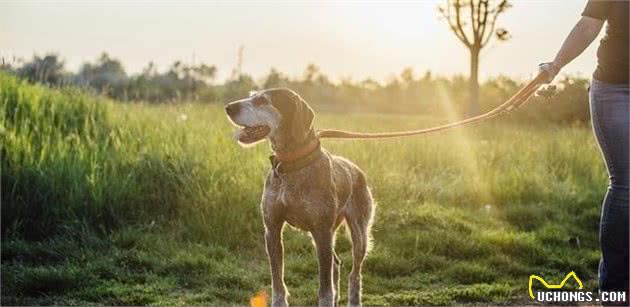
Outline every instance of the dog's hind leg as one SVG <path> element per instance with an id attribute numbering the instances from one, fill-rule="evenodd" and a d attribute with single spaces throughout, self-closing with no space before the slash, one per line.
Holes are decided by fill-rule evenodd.
<path id="1" fill-rule="evenodd" d="M 340 258 L 339 258 L 334 250 L 333 251 L 334 262 L 333 265 L 333 281 L 334 285 L 335 297 L 334 301 L 335 305 L 333 306 L 339 306 L 340 294 L 340 280 L 341 262 Z"/>
<path id="2" fill-rule="evenodd" d="M 338 228 L 344 219 L 343 215 L 339 215 L 336 220 L 333 229 L 333 255 L 334 259 L 333 268 L 333 281 L 334 285 L 333 286 L 335 293 L 335 306 L 339 306 L 340 294 L 340 275 L 342 262 L 334 250 L 335 235 Z"/>
<path id="3" fill-rule="evenodd" d="M 361 306 L 362 277 L 361 275 L 362 265 L 368 251 L 370 241 L 370 231 L 373 213 L 373 201 L 369 190 L 366 185 L 359 185 L 353 193 L 353 199 L 346 213 L 346 221 L 350 232 L 352 244 L 352 252 L 353 262 L 351 272 L 349 276 L 348 293 L 348 306 Z"/>

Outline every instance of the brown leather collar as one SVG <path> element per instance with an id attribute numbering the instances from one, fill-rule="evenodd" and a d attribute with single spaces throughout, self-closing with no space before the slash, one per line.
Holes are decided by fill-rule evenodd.
<path id="1" fill-rule="evenodd" d="M 281 160 L 278 156 L 278 154 L 269 156 L 274 176 L 277 177 L 281 174 L 292 172 L 299 170 L 310 165 L 319 159 L 323 153 L 319 141 L 315 139 L 309 142 L 302 147 L 295 151 L 293 151 L 281 156 L 286 160 Z"/>
<path id="2" fill-rule="evenodd" d="M 303 146 L 293 151 L 281 152 L 274 152 L 275 159 L 279 162 L 285 163 L 289 163 L 297 160 L 306 156 L 310 154 L 314 151 L 320 147 L 320 143 L 318 138 L 314 138 Z"/>

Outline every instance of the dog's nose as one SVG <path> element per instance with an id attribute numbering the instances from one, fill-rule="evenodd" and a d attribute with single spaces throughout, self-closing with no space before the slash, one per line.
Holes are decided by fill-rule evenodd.
<path id="1" fill-rule="evenodd" d="M 225 108 L 227 114 L 232 117 L 239 113 L 240 109 L 240 106 L 237 104 L 228 104 Z"/>

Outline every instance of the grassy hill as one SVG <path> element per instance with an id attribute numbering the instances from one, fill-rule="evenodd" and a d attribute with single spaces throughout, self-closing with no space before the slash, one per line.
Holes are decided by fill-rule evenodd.
<path id="1" fill-rule="evenodd" d="M 96 303 L 108 305 L 245 303 L 258 290 L 269 290 L 270 280 L 263 243 L 263 229 L 258 204 L 268 164 L 266 144 L 245 151 L 231 140 L 232 130 L 218 105 L 164 105 L 118 104 L 71 89 L 53 90 L 24 83 L 6 75 L 0 75 L 0 119 L 2 191 L 2 305 L 66 305 Z M 559 280 L 570 271 L 575 271 L 588 288 L 596 288 L 597 234 L 600 204 L 607 178 L 589 127 L 542 124 L 514 125 L 508 119 L 443 133 L 399 140 L 354 142 L 324 141 L 325 148 L 350 158 L 366 172 L 378 205 L 374 229 L 374 247 L 365 264 L 364 303 L 371 305 L 397 305 L 528 302 L 527 281 L 530 274 L 542 274 L 548 281 Z M 292 304 L 316 304 L 317 268 L 314 249 L 306 234 L 287 228 L 285 232 L 286 279 Z M 319 114 L 315 126 L 365 130 L 391 130 L 430 125 L 445 120 L 419 116 Z M 350 245 L 345 236 L 338 236 L 337 249 L 344 264 L 350 264 Z M 349 273 L 349 265 L 343 265 L 342 275 Z M 341 296 L 345 300 L 345 276 Z"/>

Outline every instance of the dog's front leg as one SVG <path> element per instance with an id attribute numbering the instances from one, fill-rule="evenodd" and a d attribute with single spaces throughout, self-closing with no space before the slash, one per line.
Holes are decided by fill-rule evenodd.
<path id="1" fill-rule="evenodd" d="M 333 284 L 333 240 L 333 233 L 329 230 L 323 230 L 325 231 L 313 232 L 312 234 L 316 245 L 318 257 L 320 282 L 319 287 L 319 306 L 335 306 L 335 296 Z"/>
<path id="2" fill-rule="evenodd" d="M 282 239 L 282 230 L 284 222 L 280 223 L 275 223 L 267 225 L 265 234 L 266 248 L 271 268 L 272 282 L 272 306 L 279 307 L 288 306 L 287 297 L 287 290 L 284 281 L 283 248 Z"/>

